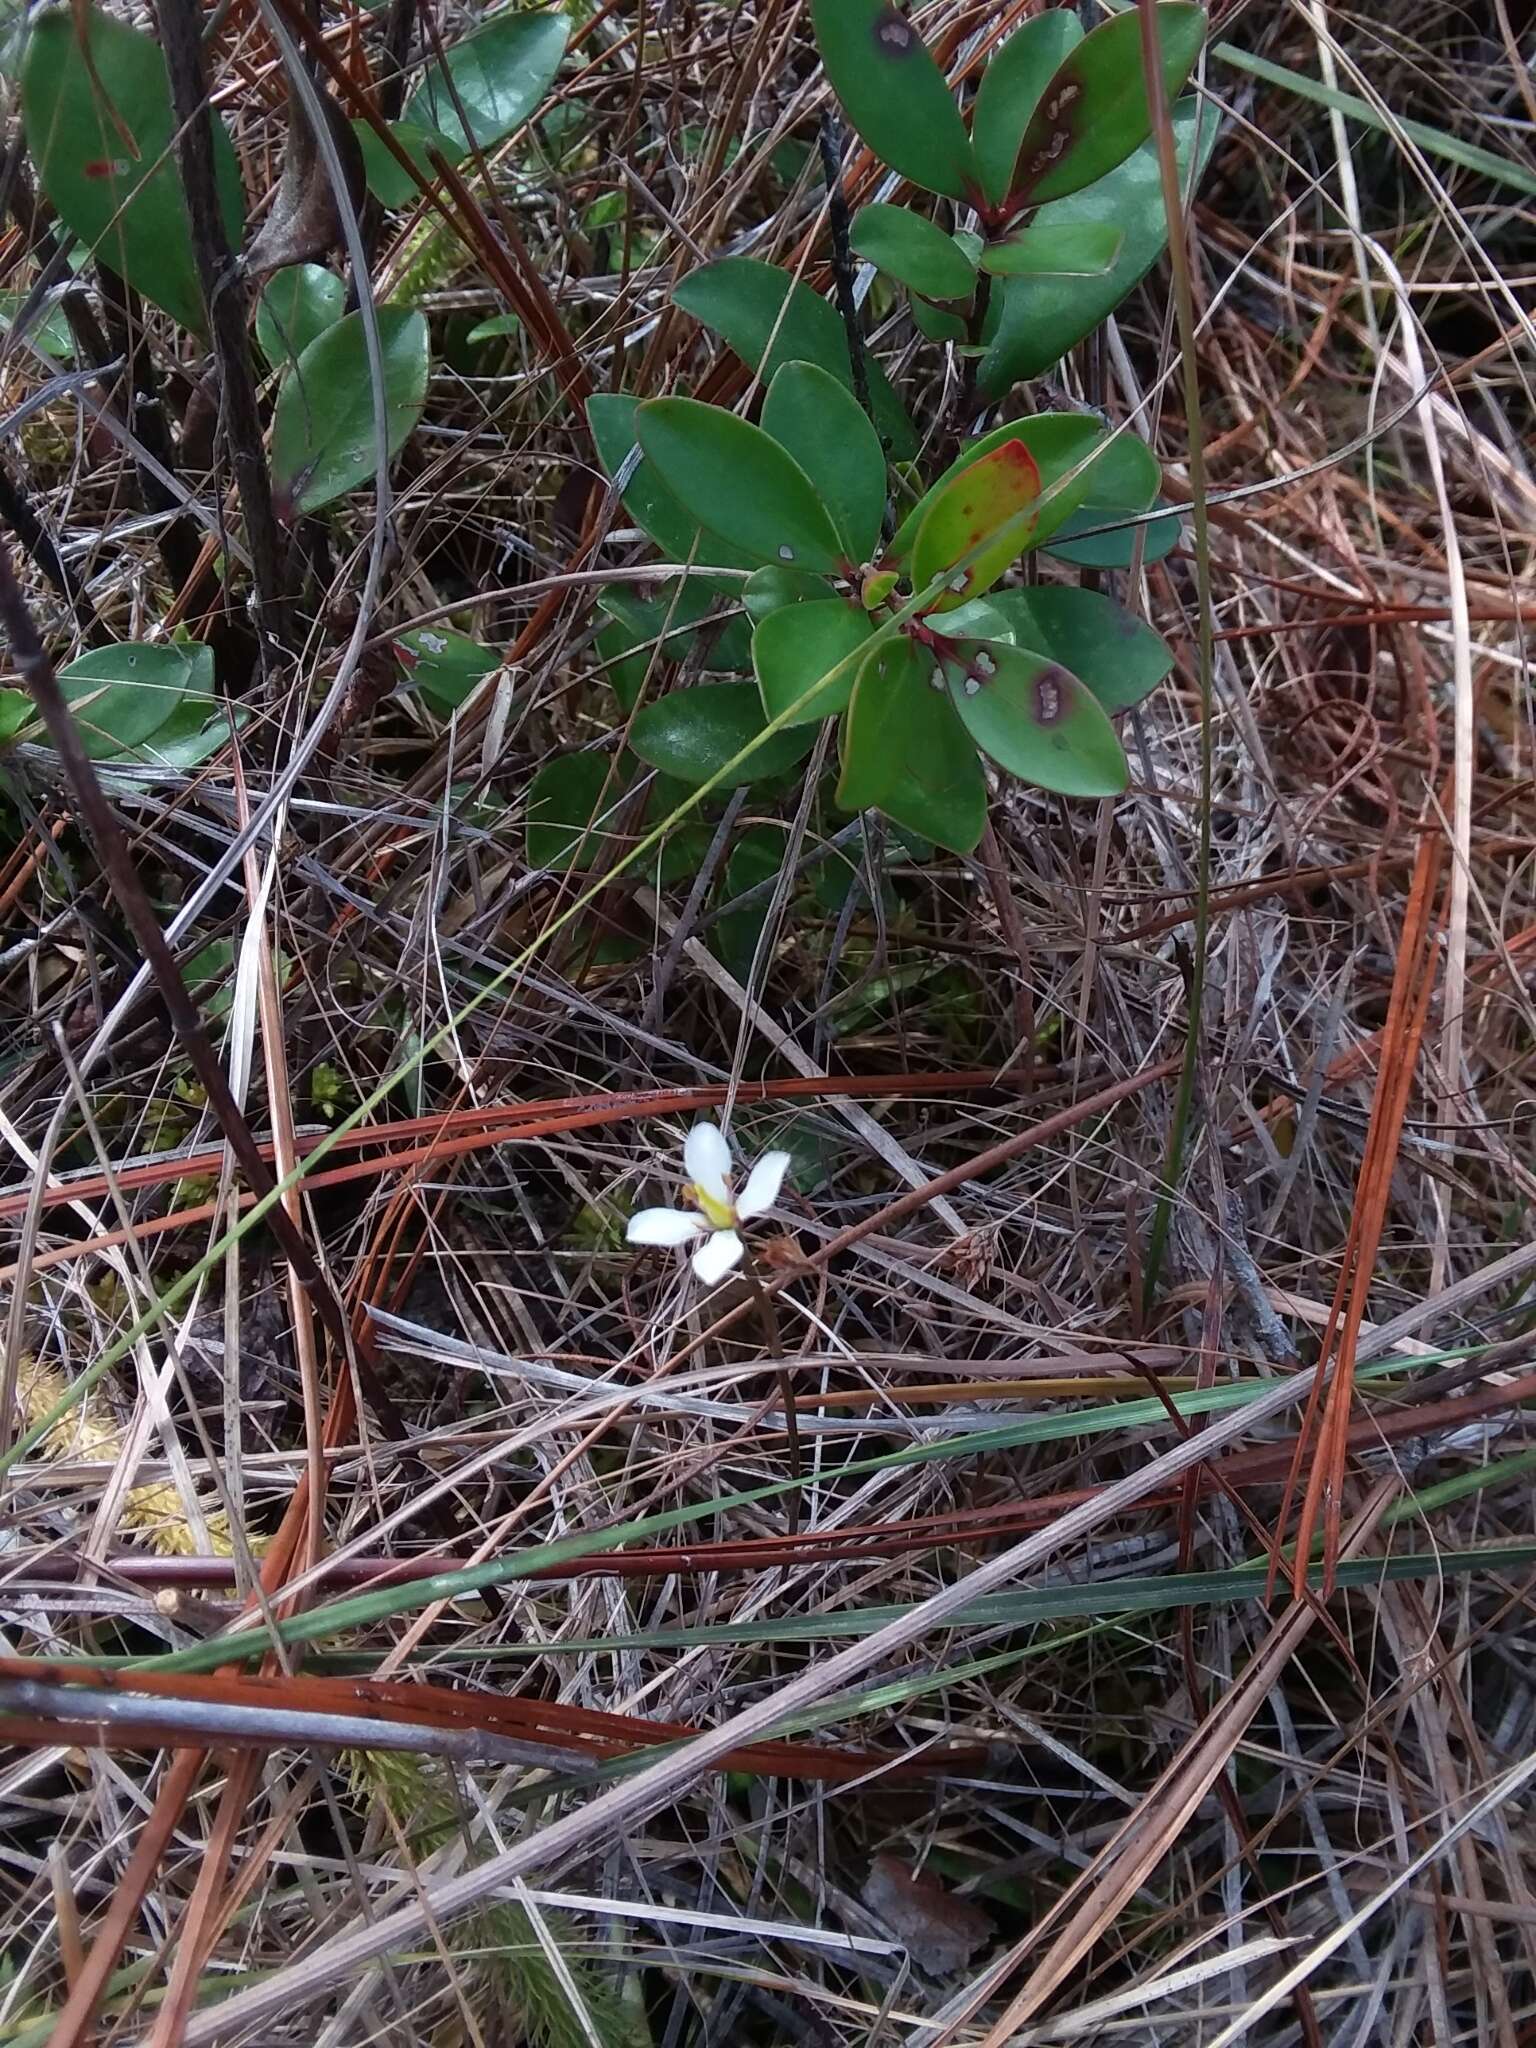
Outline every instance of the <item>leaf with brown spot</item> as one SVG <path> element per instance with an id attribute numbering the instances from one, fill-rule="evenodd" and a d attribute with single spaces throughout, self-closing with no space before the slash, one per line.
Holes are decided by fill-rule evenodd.
<path id="1" fill-rule="evenodd" d="M 910 1863 L 889 1853 L 875 1856 L 863 1892 L 864 1903 L 887 1923 L 925 1974 L 936 1977 L 954 1976 L 967 1966 L 972 1956 L 994 1938 L 995 1926 L 988 1912 L 951 1892 L 932 1878 L 923 1875 Z"/>
<path id="2" fill-rule="evenodd" d="M 1100 25 L 1068 54 L 1046 86 L 1022 136 L 1006 203 L 1011 212 L 1061 198 L 1093 183 L 1120 165 L 1148 138 L 1151 125 L 1138 11 L 1133 9 Z M 1186 80 L 1202 47 L 1206 28 L 1205 11 L 1186 0 L 1168 0 L 1154 9 L 1166 96 L 1170 104 Z"/>
<path id="3" fill-rule="evenodd" d="M 812 21 L 823 64 L 852 127 L 886 164 L 924 189 L 958 199 L 980 191 L 970 139 L 952 92 L 924 42 L 903 13 L 888 0 L 812 0 Z"/>

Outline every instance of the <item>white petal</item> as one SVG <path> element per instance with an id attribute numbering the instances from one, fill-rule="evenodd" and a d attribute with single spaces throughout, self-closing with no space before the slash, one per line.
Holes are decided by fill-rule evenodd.
<path id="1" fill-rule="evenodd" d="M 695 1273 L 705 1285 L 714 1286 L 741 1261 L 745 1250 L 744 1242 L 734 1230 L 713 1232 L 693 1253 L 692 1262 Z"/>
<path id="2" fill-rule="evenodd" d="M 776 1202 L 791 1163 L 791 1156 L 787 1151 L 775 1150 L 764 1154 L 753 1167 L 736 1205 L 738 1215 L 744 1219 L 755 1218 L 767 1212 Z"/>
<path id="3" fill-rule="evenodd" d="M 730 1148 L 718 1128 L 711 1122 L 696 1123 L 688 1132 L 684 1152 L 685 1167 L 690 1181 L 719 1203 L 728 1202 L 728 1179 L 732 1164 Z"/>
<path id="4" fill-rule="evenodd" d="M 695 1213 L 669 1208 L 660 1207 L 637 1211 L 629 1220 L 626 1233 L 629 1243 L 658 1246 L 676 1246 L 688 1243 L 700 1235 L 706 1227 L 702 1218 Z"/>

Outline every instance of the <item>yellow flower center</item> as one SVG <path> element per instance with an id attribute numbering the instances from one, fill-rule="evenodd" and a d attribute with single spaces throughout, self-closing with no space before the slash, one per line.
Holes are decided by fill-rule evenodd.
<path id="1" fill-rule="evenodd" d="M 713 1229 L 719 1231 L 733 1228 L 736 1220 L 734 1210 L 729 1201 L 722 1202 L 697 1184 L 692 1184 L 690 1191 L 700 1210 Z"/>

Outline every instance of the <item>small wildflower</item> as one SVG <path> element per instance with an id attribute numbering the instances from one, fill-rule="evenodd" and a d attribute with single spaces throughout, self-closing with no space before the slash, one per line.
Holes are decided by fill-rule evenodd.
<path id="1" fill-rule="evenodd" d="M 695 1245 L 690 1259 L 695 1273 L 706 1285 L 714 1286 L 742 1261 L 746 1248 L 737 1226 L 766 1214 L 777 1200 L 791 1161 L 786 1151 L 766 1152 L 752 1168 L 738 1197 L 732 1194 L 732 1157 L 728 1143 L 714 1124 L 702 1121 L 690 1130 L 684 1145 L 685 1196 L 697 1204 L 696 1208 L 655 1208 L 638 1211 L 628 1222 L 627 1237 L 631 1244 L 662 1246 Z"/>

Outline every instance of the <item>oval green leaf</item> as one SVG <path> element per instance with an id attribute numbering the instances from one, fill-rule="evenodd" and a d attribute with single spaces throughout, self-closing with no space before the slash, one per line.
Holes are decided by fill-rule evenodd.
<path id="1" fill-rule="evenodd" d="M 837 311 L 804 283 L 776 267 L 747 257 L 723 258 L 692 273 L 673 290 L 673 302 L 713 331 L 767 383 L 784 363 L 797 359 L 817 364 L 852 392 L 853 384 L 845 330 Z M 876 424 L 893 460 L 908 460 L 918 449 L 917 433 L 877 359 L 866 357 L 872 407 Z"/>
<path id="2" fill-rule="evenodd" d="M 201 701 L 200 718 L 212 707 L 213 655 L 207 646 L 127 644 L 92 649 L 58 672 L 59 687 L 74 716 L 85 752 L 94 760 L 109 760 L 141 745 L 163 727 L 188 697 Z"/>
<path id="3" fill-rule="evenodd" d="M 1029 225 L 1005 240 L 986 247 L 979 260 L 982 269 L 997 277 L 1028 276 L 1094 277 L 1106 274 L 1116 262 L 1124 243 L 1124 232 L 1108 223 L 1053 224 L 1048 222 Z"/>
<path id="4" fill-rule="evenodd" d="M 976 265 L 954 239 L 926 217 L 894 204 L 872 203 L 861 208 L 851 225 L 850 246 L 853 252 L 899 282 L 930 300 L 948 301 L 968 298 L 976 286 Z"/>
<path id="5" fill-rule="evenodd" d="M 888 166 L 929 191 L 964 199 L 976 185 L 976 173 L 969 138 L 952 92 L 920 35 L 891 0 L 812 0 L 812 21 L 823 64 L 849 120 L 862 138 Z"/>
<path id="6" fill-rule="evenodd" d="M 1054 534 L 1047 551 L 1054 557 L 1081 567 L 1128 570 L 1139 560 L 1143 568 L 1163 559 L 1179 545 L 1183 530 L 1180 514 L 1170 511 L 1150 520 L 1127 520 L 1124 508 L 1085 504 Z"/>
<path id="7" fill-rule="evenodd" d="M 912 557 L 912 582 L 915 593 L 926 590 L 934 578 L 954 571 L 940 596 L 930 604 L 929 611 L 948 611 L 983 594 L 1032 543 L 1031 527 L 1018 516 L 1038 502 L 1041 474 L 1027 447 L 1019 439 L 1008 439 L 962 471 L 939 490 L 919 529 Z M 955 568 L 983 542 L 989 543 L 967 566 Z"/>
<path id="8" fill-rule="evenodd" d="M 1080 678 L 1108 714 L 1122 713 L 1144 700 L 1172 669 L 1174 656 L 1162 637 L 1117 601 L 1102 593 L 1063 585 L 1038 585 L 992 593 L 985 606 L 998 623 L 986 627 L 984 637 L 992 638 L 999 628 L 1017 647 L 1038 653 Z"/>
<path id="9" fill-rule="evenodd" d="M 752 640 L 752 661 L 767 718 L 788 715 L 792 724 L 815 723 L 846 708 L 852 693 L 858 654 L 875 630 L 866 614 L 840 599 L 832 598 L 804 605 L 791 605 L 775 611 L 759 623 Z"/>
<path id="10" fill-rule="evenodd" d="M 970 853 L 978 842 L 986 824 L 986 785 L 975 747 L 956 714 L 931 657 L 902 634 L 873 646 L 860 668 L 842 734 L 842 770 L 836 798 L 840 807 L 851 812 L 876 807 L 897 823 L 956 853 Z"/>
<path id="11" fill-rule="evenodd" d="M 33 716 L 33 703 L 28 691 L 0 687 L 0 745 L 8 744 Z"/>
<path id="12" fill-rule="evenodd" d="M 1080 192 L 1042 209 L 1036 220 L 1038 227 L 1103 223 L 1124 234 L 1119 255 L 1108 272 L 1092 278 L 1010 279 L 993 295 L 999 316 L 978 371 L 978 391 L 989 400 L 1001 399 L 1013 383 L 1045 373 L 1105 318 L 1147 273 L 1166 247 L 1167 227 L 1155 146 L 1148 142 L 1106 176 Z M 1172 119 L 1181 184 L 1185 189 L 1201 173 L 1215 143 L 1219 124 L 1218 112 L 1191 99 L 1174 109 Z"/>
<path id="13" fill-rule="evenodd" d="M 575 866 L 591 867 L 603 848 L 604 814 L 617 800 L 619 789 L 610 755 L 586 753 L 561 757 L 546 763 L 535 776 L 528 792 L 526 850 L 529 867 L 563 873 Z"/>
<path id="14" fill-rule="evenodd" d="M 1019 441 L 1036 464 L 1040 479 L 1040 503 L 1027 546 L 1040 546 L 1063 525 L 1096 487 L 1115 446 L 1135 440 L 1124 433 L 1113 442 L 1101 422 L 1090 414 L 1043 414 L 1002 425 L 968 445 L 904 518 L 883 558 L 884 565 L 903 568 L 911 555 L 923 523 L 942 492 L 956 476 L 1009 441 Z M 1154 460 L 1142 444 L 1136 443 L 1148 461 Z M 1118 467 L 1113 473 L 1118 482 L 1105 488 L 1120 488 Z M 1135 456 L 1121 458 L 1127 465 Z"/>
<path id="15" fill-rule="evenodd" d="M 628 515 L 646 532 L 670 561 L 750 570 L 756 566 L 756 558 L 705 531 L 662 480 L 654 465 L 641 461 L 624 489 L 622 502 Z M 587 416 L 598 458 L 609 478 L 618 475 L 636 444 L 637 400 L 624 394 L 596 394 L 587 401 Z M 739 590 L 737 579 L 710 579 L 706 576 L 691 579 L 708 588 Z"/>
<path id="16" fill-rule="evenodd" d="M 319 265 L 308 263 L 282 268 L 272 276 L 262 291 L 255 318 L 255 336 L 264 356 L 274 368 L 297 360 L 312 341 L 342 317 L 346 293 L 342 279 Z"/>
<path id="17" fill-rule="evenodd" d="M 803 469 L 833 521 L 849 558 L 857 564 L 870 559 L 879 542 L 887 492 L 886 460 L 877 433 L 853 395 L 821 367 L 805 362 L 786 363 L 774 376 L 761 414 L 761 426 Z"/>
<path id="18" fill-rule="evenodd" d="M 1151 121 L 1143 59 L 1140 8 L 1132 8 L 1097 27 L 1070 51 L 1046 86 L 1022 138 L 1006 201 L 1015 210 L 1061 199 L 1105 177 L 1148 139 Z M 1154 9 L 1165 91 L 1170 104 L 1184 85 L 1202 46 L 1206 28 L 1205 11 L 1186 0 L 1162 0 Z"/>
<path id="19" fill-rule="evenodd" d="M 414 205 L 421 199 L 421 189 L 386 146 L 369 122 L 357 119 L 350 124 L 360 149 L 368 191 L 386 208 L 399 209 Z M 456 155 L 453 145 L 431 128 L 402 121 L 388 124 L 391 135 L 428 185 L 437 178 L 427 152 L 432 149 L 451 161 Z"/>
<path id="20" fill-rule="evenodd" d="M 973 108 L 972 147 L 984 196 L 994 206 L 1005 199 L 1025 130 L 1049 82 L 1072 49 L 1082 40 L 1083 31 L 1072 6 L 1052 6 L 1022 24 L 987 65 Z"/>
<path id="21" fill-rule="evenodd" d="M 644 402 L 636 409 L 635 426 L 641 448 L 665 484 L 695 520 L 757 561 L 834 574 L 846 551 L 806 472 L 768 434 L 724 409 L 690 399 L 676 398 Z"/>
<path id="22" fill-rule="evenodd" d="M 430 66 L 405 108 L 405 121 L 442 134 L 455 161 L 474 147 L 487 151 L 508 137 L 536 111 L 552 84 L 566 49 L 570 26 L 566 16 L 550 12 L 526 13 L 506 9 L 448 50 L 444 62 Z"/>
<path id="23" fill-rule="evenodd" d="M 205 314 L 174 146 L 176 131 L 164 58 L 153 38 L 81 1 L 40 15 L 30 28 L 21 74 L 21 101 L 27 144 L 43 190 L 65 225 L 147 299 L 188 329 L 204 331 Z M 239 168 L 221 117 L 213 115 L 214 168 L 221 213 L 230 247 L 238 250 L 243 236 L 244 202 Z"/>
<path id="24" fill-rule="evenodd" d="M 499 665 L 499 655 L 459 632 L 435 625 L 408 630 L 394 641 L 394 651 L 406 684 L 417 689 L 438 714 L 447 717 L 467 700 L 479 683 Z"/>
<path id="25" fill-rule="evenodd" d="M 630 726 L 630 746 L 642 760 L 692 787 L 709 781 L 746 749 L 752 749 L 719 787 L 729 787 L 785 773 L 803 758 L 815 736 L 808 727 L 767 734 L 755 748 L 751 743 L 763 730 L 763 712 L 756 685 L 746 682 L 729 682 L 676 691 L 640 709 Z"/>
<path id="26" fill-rule="evenodd" d="M 748 618 L 758 622 L 785 606 L 807 604 L 825 599 L 830 591 L 823 579 L 804 572 L 769 566 L 755 571 L 742 587 L 742 599 Z"/>
<path id="27" fill-rule="evenodd" d="M 710 593 L 697 582 L 672 585 L 655 599 L 643 599 L 629 586 L 614 585 L 600 593 L 599 604 L 613 622 L 597 634 L 596 647 L 605 665 L 606 678 L 626 714 L 634 708 L 656 661 L 675 662 L 684 656 L 692 643 L 693 630 L 710 606 Z"/>
<path id="28" fill-rule="evenodd" d="M 1044 655 L 990 640 L 949 641 L 942 660 L 950 700 L 974 743 L 1003 768 L 1039 788 L 1074 796 L 1110 796 L 1126 788 L 1128 772 L 1123 750 L 1105 711 L 1079 679 Z"/>
<path id="29" fill-rule="evenodd" d="M 361 313 L 353 312 L 321 332 L 284 376 L 274 412 L 271 440 L 272 474 L 280 516 L 290 519 L 313 512 L 375 478 L 376 459 L 372 385 Z M 393 459 L 415 428 L 426 398 L 429 372 L 429 326 L 421 313 L 383 305 L 376 310 L 383 361 L 389 458 Z"/>

